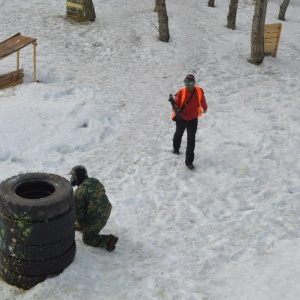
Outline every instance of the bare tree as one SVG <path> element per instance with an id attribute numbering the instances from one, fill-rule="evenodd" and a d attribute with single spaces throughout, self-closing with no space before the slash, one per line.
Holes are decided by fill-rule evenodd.
<path id="1" fill-rule="evenodd" d="M 230 0 L 229 11 L 227 18 L 227 28 L 233 29 L 233 31 L 236 27 L 236 17 L 237 13 L 238 5 L 239 0 Z"/>
<path id="2" fill-rule="evenodd" d="M 256 0 L 252 27 L 251 42 L 251 58 L 250 62 L 257 65 L 261 64 L 264 58 L 264 29 L 266 13 L 268 0 Z"/>
<path id="3" fill-rule="evenodd" d="M 159 38 L 161 41 L 168 42 L 170 37 L 169 33 L 168 22 L 168 17 L 167 13 L 165 0 L 156 0 L 156 10 L 158 15 L 159 31 Z"/>
<path id="4" fill-rule="evenodd" d="M 215 7 L 214 2 L 216 1 L 212 0 L 208 0 L 208 6 L 211 7 Z"/>
<path id="5" fill-rule="evenodd" d="M 279 13 L 278 18 L 280 20 L 284 21 L 285 19 L 285 14 L 289 4 L 290 0 L 283 0 L 282 4 L 281 4 Z"/>
<path id="6" fill-rule="evenodd" d="M 85 0 L 84 3 L 84 9 L 85 15 L 87 20 L 94 21 L 96 17 L 95 11 L 94 7 L 93 2 L 92 0 Z"/>

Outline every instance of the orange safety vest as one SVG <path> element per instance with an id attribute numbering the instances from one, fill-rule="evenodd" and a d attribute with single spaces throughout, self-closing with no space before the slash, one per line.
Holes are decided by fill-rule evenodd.
<path id="1" fill-rule="evenodd" d="M 197 118 L 202 117 L 202 113 L 203 111 L 201 103 L 202 97 L 203 96 L 202 89 L 199 87 L 197 86 L 195 87 L 198 95 L 199 106 L 198 107 L 198 114 Z M 183 105 L 185 100 L 186 94 L 186 88 L 182 88 L 184 89 L 181 89 L 182 93 L 181 98 L 180 109 Z M 171 119 L 173 120 L 175 117 L 175 113 L 173 109 L 172 108 L 172 112 Z"/>

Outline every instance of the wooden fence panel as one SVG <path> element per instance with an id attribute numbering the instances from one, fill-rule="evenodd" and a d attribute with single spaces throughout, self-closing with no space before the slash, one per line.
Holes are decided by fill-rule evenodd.
<path id="1" fill-rule="evenodd" d="M 278 49 L 280 38 L 282 26 L 281 22 L 276 24 L 265 24 L 264 31 L 264 54 L 267 56 L 271 56 L 276 57 Z"/>

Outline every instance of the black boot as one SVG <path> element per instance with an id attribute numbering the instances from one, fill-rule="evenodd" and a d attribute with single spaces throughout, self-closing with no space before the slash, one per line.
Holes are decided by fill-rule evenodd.
<path id="1" fill-rule="evenodd" d="M 115 236 L 110 234 L 108 239 L 106 249 L 107 251 L 111 251 L 115 250 L 115 246 L 118 241 L 118 237 Z"/>
<path id="2" fill-rule="evenodd" d="M 193 163 L 186 163 L 187 168 L 191 170 L 195 168 L 194 167 Z"/>

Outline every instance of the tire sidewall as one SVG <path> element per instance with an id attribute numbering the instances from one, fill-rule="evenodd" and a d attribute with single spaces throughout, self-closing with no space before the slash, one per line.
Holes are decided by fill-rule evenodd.
<path id="1" fill-rule="evenodd" d="M 25 222 L 21 220 L 15 220 L 8 217 L 0 213 L 0 222 L 1 228 L 6 230 L 1 230 L 0 234 L 0 238 L 8 241 L 12 248 L 14 244 L 33 245 L 40 245 L 53 243 L 61 240 L 74 231 L 75 215 L 75 210 L 73 206 L 69 211 L 62 215 L 49 221 L 42 223 L 34 222 Z"/>
<path id="2" fill-rule="evenodd" d="M 69 181 L 64 178 L 54 174 L 40 173 L 28 173 L 26 174 L 16 175 L 6 180 L 0 184 L 0 212 L 12 218 L 32 222 L 45 221 L 63 214 L 64 213 L 69 210 L 73 203 L 73 188 Z M 51 195 L 37 199 L 29 199 L 21 197 L 15 193 L 18 186 L 35 181 L 41 181 L 53 186 L 55 190 Z"/>

